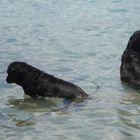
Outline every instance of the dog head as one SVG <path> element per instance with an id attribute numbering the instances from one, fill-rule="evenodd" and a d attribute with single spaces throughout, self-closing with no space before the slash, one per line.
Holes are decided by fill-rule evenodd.
<path id="1" fill-rule="evenodd" d="M 26 69 L 27 65 L 25 62 L 15 62 L 11 63 L 8 67 L 7 72 L 8 75 L 6 79 L 7 83 L 12 83 L 21 84 L 24 80 L 27 74 L 27 67 Z"/>
<path id="2" fill-rule="evenodd" d="M 133 52 L 140 55 L 140 30 L 139 30 L 135 32 L 134 33 L 131 37 L 130 37 L 127 48 L 129 52 Z"/>

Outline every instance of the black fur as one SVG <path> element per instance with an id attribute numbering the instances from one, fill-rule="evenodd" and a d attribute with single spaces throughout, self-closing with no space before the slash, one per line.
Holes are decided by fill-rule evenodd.
<path id="1" fill-rule="evenodd" d="M 138 87 L 140 88 L 140 31 L 136 31 L 130 38 L 126 49 L 125 50 L 122 56 L 121 62 L 120 73 L 121 79 L 122 81 L 127 83 L 133 86 Z"/>
<path id="2" fill-rule="evenodd" d="M 82 99 L 80 100 L 86 99 L 88 95 L 79 87 L 71 83 L 60 79 L 48 74 L 43 72 L 36 68 L 24 62 L 14 62 L 10 64 L 7 70 L 8 75 L 6 80 L 8 84 L 9 83 L 15 83 L 21 86 L 26 94 L 32 97 L 33 98 L 37 98 L 38 96 L 45 97 L 45 96 L 52 97 L 59 97 L 73 99 Z"/>

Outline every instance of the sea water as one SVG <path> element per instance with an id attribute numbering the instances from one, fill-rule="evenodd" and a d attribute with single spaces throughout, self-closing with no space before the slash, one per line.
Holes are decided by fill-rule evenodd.
<path id="1" fill-rule="evenodd" d="M 140 28 L 140 0 L 1 0 L 0 3 L 0 139 L 9 140 L 82 140 L 140 140 L 140 94 L 138 90 L 134 90 L 120 82 L 120 72 L 121 56 L 132 33 Z M 80 103 L 71 103 L 64 99 L 52 98 L 48 98 L 35 100 L 25 97 L 22 88 L 14 84 L 8 85 L 5 80 L 7 75 L 6 71 L 8 66 L 13 61 L 24 61 L 46 72 L 76 84 L 82 88 L 88 93 L 90 98 Z"/>

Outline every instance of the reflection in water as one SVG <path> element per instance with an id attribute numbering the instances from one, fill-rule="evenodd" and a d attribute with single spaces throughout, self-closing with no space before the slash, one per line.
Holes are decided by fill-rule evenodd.
<path id="1" fill-rule="evenodd" d="M 32 118 L 28 118 L 27 120 L 18 120 L 15 118 L 11 121 L 15 122 L 16 126 L 19 127 L 31 126 L 36 124 L 36 121 L 33 121 Z"/>
<path id="2" fill-rule="evenodd" d="M 72 102 L 70 100 L 66 100 L 57 98 L 44 98 L 36 99 L 36 100 L 31 98 L 19 99 L 12 99 L 12 98 L 7 101 L 7 104 L 9 107 L 7 115 L 16 125 L 17 127 L 30 126 L 36 124 L 43 116 L 43 118 L 45 117 L 47 121 L 47 116 L 49 116 L 52 112 L 56 112 L 62 115 L 67 115 L 68 113 L 68 111 L 64 110 L 70 106 Z"/>
<path id="3" fill-rule="evenodd" d="M 8 101 L 8 105 L 10 105 L 10 107 L 15 108 L 19 110 L 25 110 L 31 112 L 29 111 L 33 112 L 37 111 L 37 112 L 39 111 L 40 112 L 44 110 L 44 109 L 47 110 L 51 108 L 52 107 L 56 106 L 56 104 L 50 100 L 46 100 L 46 101 L 43 99 L 39 99 L 35 100 L 30 98 L 27 98 L 23 99 L 9 99 Z"/>
<path id="4" fill-rule="evenodd" d="M 137 133 L 140 129 L 140 116 L 139 118 L 140 109 L 139 104 L 140 106 L 140 98 L 139 89 L 135 89 L 131 87 L 124 83 L 122 83 L 125 93 L 128 93 L 126 94 L 125 94 L 124 98 L 120 101 L 121 105 L 122 106 L 119 106 L 117 110 L 119 118 L 120 125 L 121 127 L 119 129 L 122 134 L 129 137 L 133 137 L 137 136 Z"/>

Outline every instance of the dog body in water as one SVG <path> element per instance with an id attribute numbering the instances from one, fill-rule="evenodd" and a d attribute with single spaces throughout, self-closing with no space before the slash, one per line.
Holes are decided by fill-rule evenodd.
<path id="1" fill-rule="evenodd" d="M 40 96 L 43 97 L 58 97 L 71 99 L 75 100 L 75 99 L 79 100 L 83 100 L 87 98 L 88 94 L 87 94 L 79 87 L 71 83 L 55 77 L 40 70 L 24 62 L 14 62 L 10 64 L 7 70 L 8 75 L 6 79 L 7 83 L 15 83 L 21 86 L 26 94 L 32 97 L 32 98 L 36 98 Z"/>
<path id="2" fill-rule="evenodd" d="M 121 63 L 120 71 L 121 79 L 122 81 L 127 83 L 135 87 L 136 87 L 140 88 L 140 31 L 136 31 L 130 38 L 126 49 L 125 50 L 122 56 Z"/>

